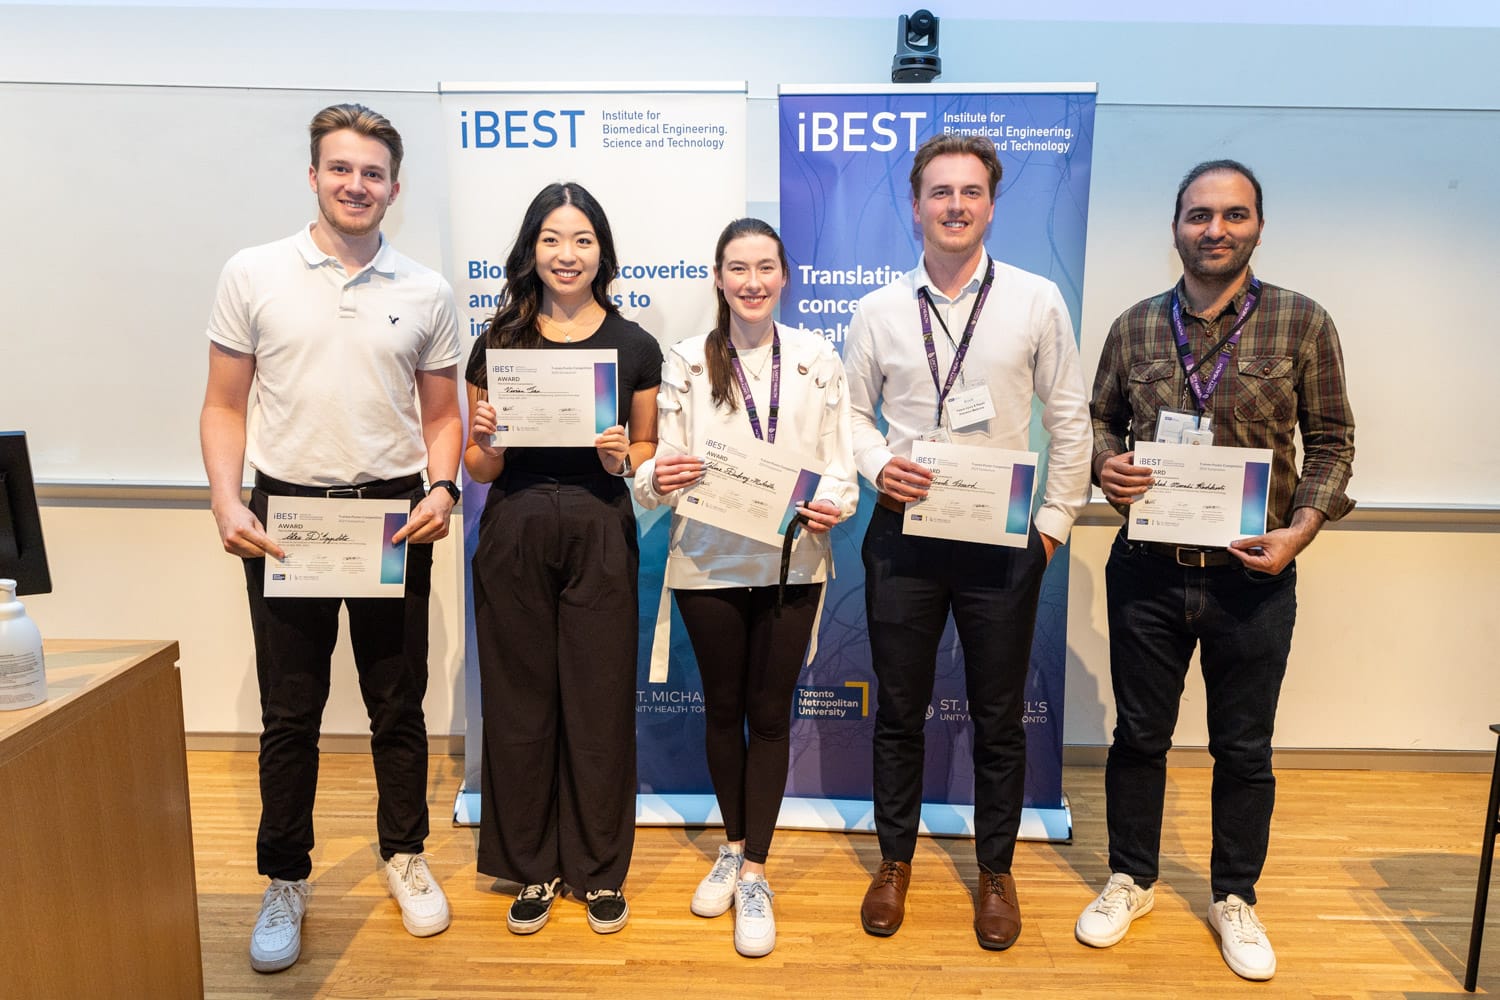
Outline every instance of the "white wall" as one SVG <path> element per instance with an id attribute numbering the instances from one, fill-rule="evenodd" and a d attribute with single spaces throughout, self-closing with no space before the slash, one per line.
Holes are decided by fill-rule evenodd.
<path id="1" fill-rule="evenodd" d="M 274 10 L 94 9 L 0 5 L 0 65 L 9 80 L 430 91 L 438 80 L 743 79 L 750 81 L 752 135 L 775 136 L 772 96 L 780 82 L 882 82 L 889 72 L 896 8 L 878 18 L 813 19 L 572 17 L 549 15 Z M 1358 514 L 1347 528 L 1326 532 L 1303 560 L 1300 617 L 1276 741 L 1282 747 L 1487 749 L 1490 707 L 1500 703 L 1500 672 L 1494 669 L 1500 587 L 1500 538 L 1495 517 L 1465 524 L 1439 517 L 1391 526 Z M 1500 109 L 1500 80 L 1492 71 L 1500 29 L 1355 28 L 967 21 L 945 20 L 944 81 L 1098 80 L 1102 104 L 1245 105 L 1315 108 Z M 170 637 L 182 641 L 187 721 L 190 732 L 257 732 L 248 622 L 238 565 L 220 552 L 204 501 L 54 500 L 43 513 L 59 593 L 27 601 L 46 634 L 57 637 Z M 1065 736 L 1068 743 L 1105 744 L 1111 721 L 1101 575 L 1112 522 L 1107 512 L 1075 534 Z M 440 546 L 435 585 L 430 728 L 435 735 L 462 731 L 460 576 L 452 541 Z M 86 207 L 91 200 L 131 197 L 106 185 L 58 207 L 60 224 L 77 226 L 77 256 L 58 267 L 131 267 L 132 261 L 90 258 Z M 1384 207 L 1377 198 L 1359 217 L 1340 221 L 1338 240 L 1378 262 Z M 366 728 L 344 651 L 326 731 L 356 733 Z M 1162 251 L 1165 224 L 1147 243 L 1089 248 L 1090 287 L 1121 259 Z M 108 303 L 87 302 L 87 282 L 57 334 L 107 335 Z M 1083 316 L 1085 364 L 1091 364 L 1116 303 L 1088 300 Z M 1201 685 L 1190 687 L 1179 732 L 1181 745 L 1204 744 Z M 776 177 L 763 168 L 750 170 L 752 208 L 775 211 Z M 88 145 L 90 107 L 81 102 L 77 110 L 79 155 L 110 156 Z M 1362 399 L 1369 408 L 1439 405 L 1437 400 Z M 258 190 L 236 186 L 223 197 L 253 204 Z M 1159 168 L 1168 180 L 1187 165 L 1165 157 Z M 1347 257 L 1329 253 L 1320 266 L 1348 268 Z M 293 189 L 300 175 L 262 182 Z M 775 158 L 751 151 L 752 167 Z M 183 290 L 207 302 L 208 289 Z"/>

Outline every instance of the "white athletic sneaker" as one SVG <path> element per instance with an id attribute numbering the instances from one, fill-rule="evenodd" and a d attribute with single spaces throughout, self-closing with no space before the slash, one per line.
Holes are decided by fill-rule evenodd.
<path id="1" fill-rule="evenodd" d="M 1082 912 L 1075 925 L 1075 936 L 1081 943 L 1098 948 L 1110 947 L 1122 940 L 1134 920 L 1151 912 L 1154 904 L 1154 887 L 1143 888 L 1137 885 L 1131 876 L 1121 873 L 1112 873 L 1105 887 L 1096 899 Z"/>
<path id="2" fill-rule="evenodd" d="M 390 892 L 401 908 L 404 928 L 413 936 L 422 937 L 431 936 L 446 930 L 450 923 L 450 908 L 445 895 L 433 877 L 424 858 L 419 854 L 396 853 L 390 858 L 385 867 L 385 875 Z"/>
<path id="3" fill-rule="evenodd" d="M 1276 970 L 1276 959 L 1263 925 L 1255 914 L 1254 907 L 1236 895 L 1231 894 L 1223 901 L 1212 903 L 1209 910 L 1209 925 L 1220 936 L 1222 956 L 1231 970 L 1247 980 L 1262 981 L 1272 979 Z"/>
<path id="4" fill-rule="evenodd" d="M 726 844 L 720 846 L 718 856 L 709 873 L 701 880 L 694 893 L 691 903 L 691 912 L 702 917 L 715 917 L 724 913 L 731 907 L 735 893 L 735 887 L 743 861 L 743 854 Z"/>
<path id="5" fill-rule="evenodd" d="M 734 902 L 735 914 L 734 944 L 738 953 L 747 957 L 761 957 L 770 953 L 775 946 L 775 924 L 772 903 L 774 895 L 763 875 L 754 874 L 741 877 L 735 884 Z"/>
<path id="6" fill-rule="evenodd" d="M 250 957 L 252 969 L 264 973 L 277 972 L 289 967 L 296 962 L 300 954 L 300 931 L 310 887 L 305 879 L 291 881 L 273 878 L 264 893 L 261 907 L 252 934 L 250 945 Z"/>

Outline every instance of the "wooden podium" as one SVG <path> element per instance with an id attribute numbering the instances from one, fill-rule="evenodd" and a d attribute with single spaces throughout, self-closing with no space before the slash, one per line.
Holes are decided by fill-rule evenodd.
<path id="1" fill-rule="evenodd" d="M 203 987 L 177 642 L 65 641 L 45 646 L 49 700 L 32 708 L 0 713 L 0 921 L 5 928 L 0 946 L 0 995 L 25 998 L 148 997 L 153 999 L 202 997 Z"/>

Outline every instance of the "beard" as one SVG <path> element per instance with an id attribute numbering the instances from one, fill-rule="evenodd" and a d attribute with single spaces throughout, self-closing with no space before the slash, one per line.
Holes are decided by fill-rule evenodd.
<path id="1" fill-rule="evenodd" d="M 1185 271 L 1199 279 L 1213 281 L 1234 277 L 1244 272 L 1256 247 L 1256 242 L 1235 240 L 1221 240 L 1211 243 L 1192 241 L 1178 238 L 1175 243 Z M 1226 247 L 1229 252 L 1224 255 L 1211 255 L 1211 251 Z"/>

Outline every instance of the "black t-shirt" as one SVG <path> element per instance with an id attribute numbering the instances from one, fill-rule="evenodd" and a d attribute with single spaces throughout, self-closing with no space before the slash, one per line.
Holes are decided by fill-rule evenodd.
<path id="1" fill-rule="evenodd" d="M 542 339 L 540 348 L 559 350 L 617 350 L 618 423 L 628 427 L 631 405 L 637 391 L 653 389 L 660 385 L 663 355 L 657 340 L 637 324 L 614 313 L 609 313 L 592 337 L 570 343 L 560 343 Z M 512 447 L 505 451 L 505 475 L 530 475 L 561 479 L 586 478 L 604 474 L 597 452 L 594 448 Z M 483 353 L 487 346 L 482 336 L 474 343 L 468 371 L 484 372 Z M 482 389 L 488 388 L 484 377 L 477 382 L 470 376 L 469 381 Z"/>

